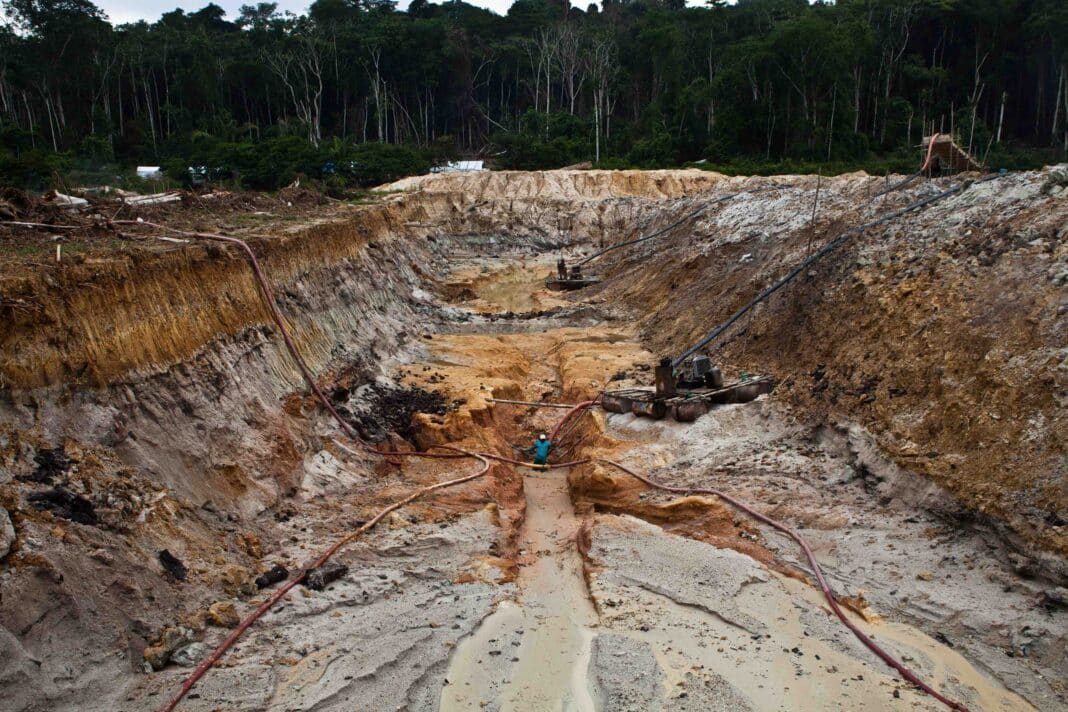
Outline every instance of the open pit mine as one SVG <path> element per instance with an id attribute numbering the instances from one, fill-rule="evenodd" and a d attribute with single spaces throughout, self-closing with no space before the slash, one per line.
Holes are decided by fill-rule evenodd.
<path id="1" fill-rule="evenodd" d="M 3 711 L 282 710 L 349 711 L 1068 710 L 1068 170 L 1058 169 L 989 175 L 728 177 L 700 170 L 495 172 L 405 178 L 355 204 L 292 189 L 278 196 L 218 192 L 152 201 L 6 199 L 0 274 L 0 701 Z"/>

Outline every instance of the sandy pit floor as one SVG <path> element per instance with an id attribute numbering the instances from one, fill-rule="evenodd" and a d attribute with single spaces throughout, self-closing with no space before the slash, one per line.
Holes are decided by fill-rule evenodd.
<path id="1" fill-rule="evenodd" d="M 472 258 L 458 260 L 453 271 L 449 274 L 444 287 L 463 307 L 479 313 L 513 312 L 518 313 L 548 310 L 566 304 L 561 294 L 544 290 L 544 278 L 556 273 L 556 258 L 552 255 L 541 256 L 491 262 L 484 259 Z"/>

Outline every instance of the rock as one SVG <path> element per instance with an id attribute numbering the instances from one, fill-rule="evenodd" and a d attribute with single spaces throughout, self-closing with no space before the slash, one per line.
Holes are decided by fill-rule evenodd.
<path id="1" fill-rule="evenodd" d="M 1046 633 L 1046 631 L 1033 629 L 1029 626 L 1025 626 L 1018 631 L 1013 631 L 1010 635 L 1011 657 L 1029 657 L 1036 644 Z"/>
<path id="2" fill-rule="evenodd" d="M 258 589 L 262 589 L 284 580 L 288 577 L 288 573 L 287 569 L 279 564 L 275 564 L 267 571 L 255 579 L 255 584 Z"/>
<path id="3" fill-rule="evenodd" d="M 171 662 L 184 667 L 192 667 L 198 664 L 209 652 L 208 648 L 205 644 L 198 642 L 193 642 L 174 651 L 171 657 Z"/>
<path id="4" fill-rule="evenodd" d="M 1058 587 L 1051 590 L 1048 590 L 1043 593 L 1044 605 L 1049 608 L 1068 608 L 1068 588 L 1062 587 Z"/>
<path id="5" fill-rule="evenodd" d="M 310 572 L 307 576 L 304 583 L 310 590 L 321 591 L 329 584 L 345 575 L 349 570 L 347 566 L 329 562 Z"/>
<path id="6" fill-rule="evenodd" d="M 145 661 L 152 670 L 161 670 L 170 660 L 176 650 L 192 642 L 193 632 L 188 629 L 175 626 L 169 626 L 163 630 L 158 642 L 145 648 L 143 655 Z"/>
<path id="7" fill-rule="evenodd" d="M 229 595 L 236 596 L 252 595 L 256 593 L 257 587 L 253 582 L 252 577 L 249 571 L 243 567 L 238 565 L 231 565 L 224 568 L 222 572 L 221 577 L 224 589 Z"/>
<path id="8" fill-rule="evenodd" d="M 197 609 L 181 617 L 181 623 L 198 634 L 203 633 L 208 624 L 209 618 L 209 612 L 204 609 Z"/>
<path id="9" fill-rule="evenodd" d="M 252 558 L 259 559 L 263 557 L 263 548 L 261 540 L 255 533 L 249 532 L 243 532 L 238 537 L 238 543 L 241 549 Z"/>
<path id="10" fill-rule="evenodd" d="M 1012 566 L 1015 573 L 1024 578 L 1031 578 L 1035 575 L 1034 563 L 1031 559 L 1019 554 L 1011 553 L 1008 557 L 1009 561 Z"/>
<path id="11" fill-rule="evenodd" d="M 1053 194 L 1053 189 L 1058 187 L 1063 189 L 1068 186 L 1068 164 L 1060 164 L 1051 168 L 1043 190 L 1048 194 Z"/>
<path id="12" fill-rule="evenodd" d="M 94 550 L 89 554 L 90 558 L 110 567 L 114 563 L 114 559 L 112 555 L 101 547 Z"/>
<path id="13" fill-rule="evenodd" d="M 847 463 L 838 477 L 831 481 L 831 484 L 836 485 L 842 485 L 852 483 L 857 477 L 857 473 L 855 468 Z"/>
<path id="14" fill-rule="evenodd" d="M 239 624 L 240 619 L 233 603 L 226 601 L 221 601 L 213 604 L 209 607 L 208 615 L 211 622 L 216 626 L 228 628 L 234 628 Z"/>
<path id="15" fill-rule="evenodd" d="M 169 552 L 169 550 L 164 549 L 159 552 L 158 556 L 160 563 L 166 571 L 172 575 L 177 581 L 185 581 L 188 572 L 186 567 L 182 561 Z"/>
<path id="16" fill-rule="evenodd" d="M 16 539 L 16 533 L 9 515 L 5 508 L 0 507 L 0 559 L 3 559 L 9 552 Z"/>

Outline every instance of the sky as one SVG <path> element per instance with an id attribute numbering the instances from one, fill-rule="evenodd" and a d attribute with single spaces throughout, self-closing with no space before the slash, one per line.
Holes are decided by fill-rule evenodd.
<path id="1" fill-rule="evenodd" d="M 179 8 L 188 11 L 195 11 L 207 5 L 211 0 L 194 1 L 182 0 L 95 0 L 96 4 L 104 10 L 113 24 L 121 24 L 140 20 L 155 21 L 164 13 Z M 214 0 L 216 4 L 222 7 L 227 13 L 227 18 L 232 20 L 237 17 L 240 6 L 246 4 L 255 5 L 258 0 Z M 277 0 L 279 12 L 289 11 L 297 14 L 304 14 L 312 0 Z M 466 0 L 471 4 L 487 8 L 503 15 L 512 4 L 512 0 Z M 399 0 L 398 8 L 403 9 L 407 7 L 409 0 Z M 571 3 L 584 8 L 590 4 L 588 0 L 584 4 L 575 2 Z M 430 0 L 435 3 L 441 0 Z"/>

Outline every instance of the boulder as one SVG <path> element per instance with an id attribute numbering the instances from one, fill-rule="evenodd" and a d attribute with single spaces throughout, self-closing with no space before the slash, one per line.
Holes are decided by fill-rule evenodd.
<path id="1" fill-rule="evenodd" d="M 9 553 L 16 538 L 16 532 L 6 508 L 0 507 L 0 559 L 2 559 Z"/>
<path id="2" fill-rule="evenodd" d="M 225 601 L 220 601 L 213 604 L 209 607 L 208 616 L 211 622 L 216 626 L 228 628 L 234 628 L 239 624 L 240 620 L 236 609 L 233 603 Z"/>

